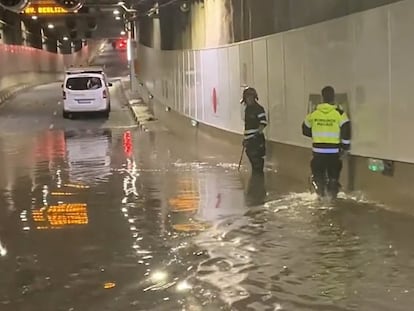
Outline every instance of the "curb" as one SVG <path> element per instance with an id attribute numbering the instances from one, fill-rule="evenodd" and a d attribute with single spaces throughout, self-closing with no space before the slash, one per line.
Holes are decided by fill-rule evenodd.
<path id="1" fill-rule="evenodd" d="M 2 105 L 7 102 L 10 98 L 19 93 L 30 88 L 47 84 L 52 83 L 56 80 L 53 79 L 49 81 L 40 81 L 37 83 L 28 84 L 26 83 L 18 85 L 12 86 L 3 90 L 0 90 L 0 105 Z"/>
<path id="2" fill-rule="evenodd" d="M 139 119 L 133 108 L 133 105 L 131 105 L 131 101 L 132 101 L 127 94 L 128 93 L 123 84 L 122 80 L 119 81 L 120 86 L 120 90 L 128 108 L 129 109 L 134 120 L 137 125 L 140 125 Z"/>
<path id="3" fill-rule="evenodd" d="M 129 101 L 128 106 L 133 118 L 137 125 L 140 125 L 140 122 L 138 116 L 135 112 L 132 105 L 131 105 Z"/>
<path id="4" fill-rule="evenodd" d="M 35 85 L 29 84 L 24 84 L 17 86 L 13 86 L 2 91 L 0 91 L 0 105 L 4 104 L 6 102 L 13 96 L 19 92 L 34 86 Z"/>
<path id="5" fill-rule="evenodd" d="M 132 115 L 137 125 L 145 129 L 145 125 L 152 122 L 158 120 L 151 113 L 147 114 L 144 112 L 140 111 L 139 107 L 144 107 L 147 109 L 149 109 L 147 105 L 145 103 L 142 98 L 138 98 L 140 99 L 135 99 L 129 100 L 129 104 L 128 105 Z M 137 107 L 137 109 L 134 108 Z"/>
<path id="6" fill-rule="evenodd" d="M 156 120 L 155 116 L 151 113 L 151 117 L 147 119 L 142 119 L 143 115 L 138 112 L 133 108 L 136 107 L 140 107 L 144 106 L 148 108 L 149 110 L 149 108 L 144 99 L 143 98 L 138 96 L 137 98 L 131 98 L 131 92 L 127 89 L 126 89 L 122 80 L 120 82 L 120 90 L 125 101 L 137 126 L 144 128 L 147 123 L 151 122 Z"/>

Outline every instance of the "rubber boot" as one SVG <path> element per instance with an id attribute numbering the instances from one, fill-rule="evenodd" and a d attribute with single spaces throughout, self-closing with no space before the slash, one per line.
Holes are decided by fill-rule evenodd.
<path id="1" fill-rule="evenodd" d="M 328 183 L 327 187 L 327 191 L 329 195 L 332 199 L 336 199 L 341 186 L 339 182 L 336 180 L 330 180 Z"/>
<path id="2" fill-rule="evenodd" d="M 311 181 L 312 181 L 311 183 L 314 190 L 318 195 L 318 196 L 323 197 L 325 196 L 325 182 L 320 180 L 318 180 L 313 177 L 312 177 Z"/>

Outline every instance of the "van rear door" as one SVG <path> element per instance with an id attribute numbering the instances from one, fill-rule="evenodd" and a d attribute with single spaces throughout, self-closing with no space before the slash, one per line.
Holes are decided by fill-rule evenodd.
<path id="1" fill-rule="evenodd" d="M 103 94 L 105 87 L 101 77 L 97 76 L 69 76 L 66 81 L 65 89 L 66 95 L 66 99 L 73 104 L 84 105 L 93 105 L 98 104 L 102 102 Z"/>

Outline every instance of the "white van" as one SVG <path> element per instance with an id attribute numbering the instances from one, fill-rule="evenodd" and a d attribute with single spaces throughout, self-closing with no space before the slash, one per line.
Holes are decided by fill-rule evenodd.
<path id="1" fill-rule="evenodd" d="M 108 119 L 111 108 L 109 88 L 113 84 L 106 82 L 108 81 L 102 67 L 82 67 L 78 68 L 71 68 L 66 71 L 63 86 L 63 117 L 67 118 L 75 113 L 90 112 L 102 112 L 107 119 Z"/>

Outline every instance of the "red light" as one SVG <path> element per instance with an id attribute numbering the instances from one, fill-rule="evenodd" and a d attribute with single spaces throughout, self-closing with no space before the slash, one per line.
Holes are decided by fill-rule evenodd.
<path id="1" fill-rule="evenodd" d="M 49 131 L 39 135 L 36 138 L 36 142 L 34 146 L 34 151 L 33 155 L 40 158 L 42 160 L 48 160 L 50 161 L 54 159 L 64 158 L 66 154 L 66 147 L 64 135 L 64 131 L 58 130 L 60 131 Z"/>
<path id="2" fill-rule="evenodd" d="M 117 42 L 117 46 L 119 49 L 123 49 L 126 48 L 127 44 L 127 40 L 125 39 L 119 39 Z"/>
<path id="3" fill-rule="evenodd" d="M 132 145 L 131 132 L 129 131 L 125 131 L 123 135 L 123 145 L 125 154 L 129 157 L 132 155 Z"/>

